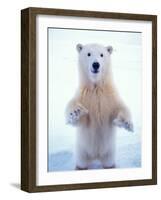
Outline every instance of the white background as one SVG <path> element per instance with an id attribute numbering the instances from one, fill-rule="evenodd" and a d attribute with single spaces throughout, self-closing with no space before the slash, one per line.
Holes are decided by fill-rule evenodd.
<path id="1" fill-rule="evenodd" d="M 137 0 L 133 1 L 129 0 L 94 0 L 90 1 L 62 0 L 57 0 L 51 1 L 47 0 L 37 1 L 30 0 L 26 1 L 21 0 L 10 1 L 6 0 L 1 3 L 0 12 L 1 31 L 0 32 L 0 53 L 1 57 L 0 62 L 0 89 L 1 93 L 0 104 L 0 125 L 1 129 L 0 152 L 1 161 L 0 168 L 0 199 L 33 199 L 37 200 L 46 199 L 78 199 L 86 199 L 90 198 L 97 199 L 101 197 L 104 199 L 117 199 L 121 197 L 125 200 L 130 199 L 130 200 L 137 199 L 160 199 L 161 192 L 160 177 L 161 179 L 160 169 L 158 172 L 158 186 L 149 186 L 105 189 L 80 191 L 74 191 L 50 193 L 32 194 L 28 194 L 19 190 L 20 176 L 20 9 L 31 6 L 63 8 L 74 9 L 97 10 L 103 11 L 124 12 L 152 14 L 158 14 L 158 45 L 160 42 L 161 26 L 160 22 L 161 12 L 161 5 L 159 5 L 160 0 L 148 0 L 150 1 L 142 0 L 143 1 Z M 161 148 L 158 144 L 158 170 L 161 166 L 161 162 L 160 155 Z M 158 66 L 161 64 L 160 55 L 160 47 L 158 47 Z M 158 77 L 161 75 L 160 69 L 158 68 Z M 158 122 L 158 134 L 161 130 Z M 159 122 L 161 116 L 159 112 L 158 120 Z M 159 133 L 158 135 L 158 141 L 161 141 Z M 161 84 L 160 78 L 157 85 Z M 158 102 L 161 101 L 159 97 Z M 158 105 L 159 109 L 160 111 L 160 105 Z M 160 93 L 160 87 L 159 89 L 159 95 Z"/>

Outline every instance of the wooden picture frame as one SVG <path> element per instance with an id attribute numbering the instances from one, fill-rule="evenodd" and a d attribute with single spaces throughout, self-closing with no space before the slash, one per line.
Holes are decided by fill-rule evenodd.
<path id="1" fill-rule="evenodd" d="M 119 187 L 128 186 L 151 185 L 157 184 L 157 16 L 155 15 L 132 14 L 124 13 L 98 12 L 92 11 L 68 10 L 59 9 L 37 8 L 28 8 L 21 11 L 21 189 L 28 192 L 37 192 L 54 191 L 65 190 L 88 189 L 98 188 Z M 123 20 L 146 21 L 152 23 L 152 169 L 152 176 L 150 179 L 132 180 L 124 180 L 118 181 L 83 183 L 66 184 L 48 185 L 44 185 L 38 186 L 36 183 L 37 170 L 36 167 L 36 143 L 37 139 L 36 134 L 36 98 L 37 100 L 36 81 L 37 74 L 36 65 L 36 36 L 37 38 L 36 29 L 36 17 L 39 15 L 53 16 L 51 15 L 61 16 L 84 17 L 92 19 L 108 19 Z"/>

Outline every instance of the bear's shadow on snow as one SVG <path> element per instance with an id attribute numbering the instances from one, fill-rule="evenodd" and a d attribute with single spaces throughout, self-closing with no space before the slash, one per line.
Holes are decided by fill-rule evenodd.
<path id="1" fill-rule="evenodd" d="M 141 167 L 141 144 L 139 143 L 137 144 L 130 144 L 117 149 L 116 160 L 116 168 L 137 168 Z M 50 154 L 48 158 L 48 170 L 49 172 L 54 171 L 66 171 L 75 170 L 75 165 L 74 156 L 72 152 L 68 151 L 62 151 L 52 154 Z M 102 169 L 101 165 L 99 161 L 95 161 L 88 167 L 91 169 Z"/>

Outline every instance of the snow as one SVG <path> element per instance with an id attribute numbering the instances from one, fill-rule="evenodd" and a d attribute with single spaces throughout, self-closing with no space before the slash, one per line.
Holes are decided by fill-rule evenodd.
<path id="1" fill-rule="evenodd" d="M 116 167 L 119 168 L 128 168 L 141 167 L 141 147 L 140 138 L 132 133 L 124 133 L 122 133 L 126 135 L 118 137 L 117 143 L 116 158 Z M 68 149 L 56 152 L 58 153 L 49 154 L 49 163 L 48 170 L 51 171 L 63 171 L 74 170 L 75 168 L 75 161 L 74 154 L 72 150 L 72 149 L 68 148 Z M 101 167 L 101 163 L 100 165 L 99 161 L 94 161 L 90 166 L 89 168 L 92 169 L 100 169 Z"/>
<path id="2" fill-rule="evenodd" d="M 119 168 L 128 168 L 141 167 L 141 145 L 140 128 L 135 126 L 135 130 L 132 134 L 132 132 L 127 132 L 126 130 L 118 128 L 117 132 L 116 147 L 116 167 Z M 69 133 L 71 132 L 64 134 L 62 134 L 56 137 L 55 138 L 55 143 L 57 143 L 57 147 L 55 144 L 55 152 L 49 154 L 49 158 L 48 169 L 50 171 L 61 171 L 74 170 L 75 166 L 74 150 L 75 138 L 75 133 Z M 95 161 L 95 162 L 91 164 L 90 168 L 98 169 L 101 168 L 101 164 L 97 161 Z M 71 134 L 69 138 L 68 134 Z"/>
<path id="3" fill-rule="evenodd" d="M 48 105 L 49 111 L 48 115 L 49 120 L 48 123 L 49 127 L 48 138 L 48 171 L 63 171 L 74 170 L 75 166 L 74 149 L 76 133 L 76 128 L 65 124 L 64 111 L 68 101 L 71 99 L 76 90 L 78 82 L 77 69 L 77 53 L 75 49 L 76 44 L 80 43 L 84 44 L 97 41 L 99 43 L 106 45 L 112 45 L 114 48 L 114 52 L 112 56 L 112 69 L 115 82 L 121 96 L 132 112 L 134 127 L 134 132 L 132 133 L 122 129 L 117 128 L 116 163 L 116 168 L 130 168 L 141 167 L 141 139 L 142 123 L 141 106 L 142 98 L 141 94 L 142 82 L 142 61 L 141 57 L 142 53 L 141 44 L 141 33 L 126 33 L 99 31 L 87 31 L 80 31 L 57 29 L 49 29 L 49 94 Z M 97 161 L 91 164 L 90 168 L 101 168 L 100 163 Z"/>

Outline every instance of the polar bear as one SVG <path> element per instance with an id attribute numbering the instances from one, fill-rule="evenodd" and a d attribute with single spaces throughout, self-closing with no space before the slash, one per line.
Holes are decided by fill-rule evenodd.
<path id="1" fill-rule="evenodd" d="M 77 91 L 74 97 L 68 104 L 66 110 L 66 119 L 68 123 L 77 127 L 76 148 L 76 169 L 82 170 L 84 169 L 88 169 L 90 163 L 94 160 L 99 160 L 101 163 L 103 168 L 115 168 L 115 147 L 116 137 L 115 130 L 117 126 L 125 128 L 129 131 L 133 131 L 133 125 L 130 112 L 126 106 L 121 99 L 116 89 L 112 78 L 111 61 L 111 55 L 113 51 L 112 46 L 105 46 L 98 44 L 89 44 L 83 45 L 78 43 L 76 47 L 79 55 L 79 86 Z"/>

